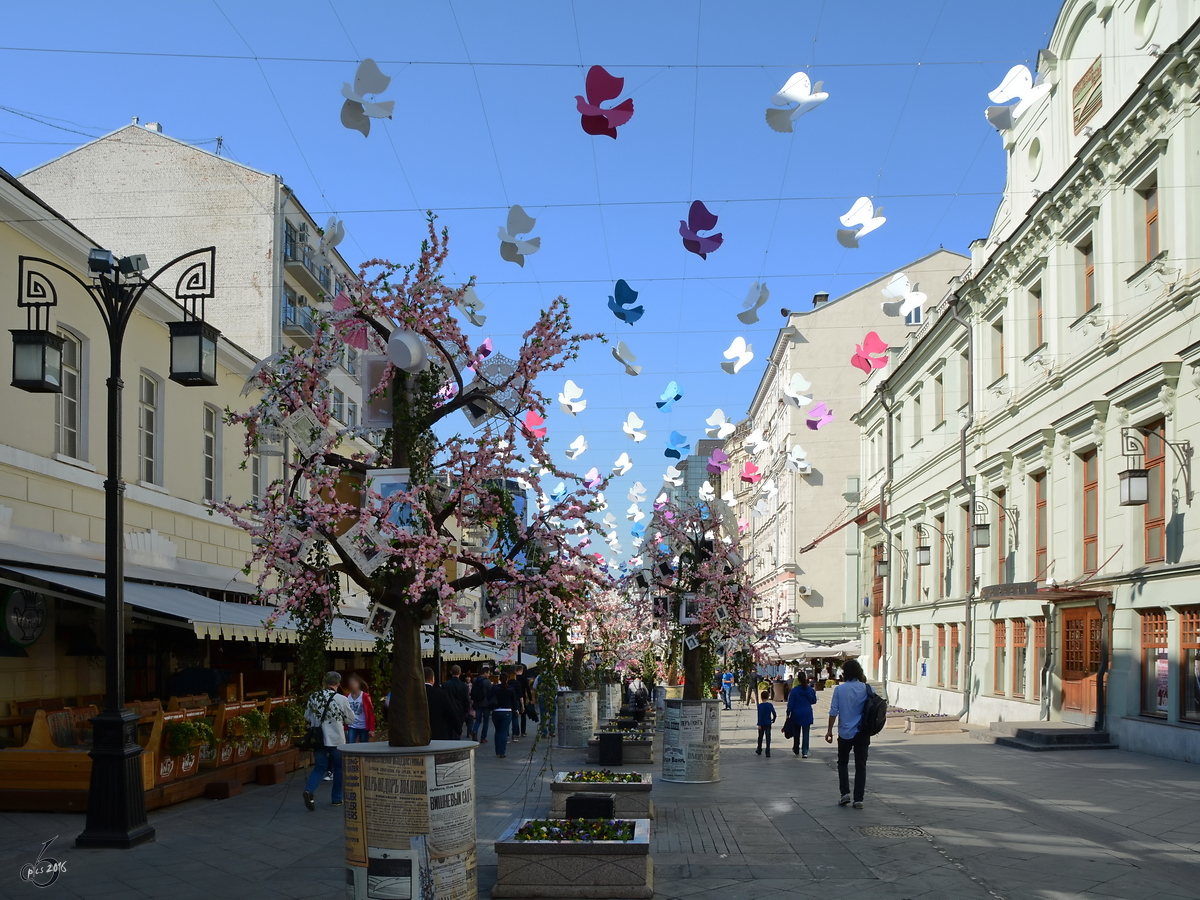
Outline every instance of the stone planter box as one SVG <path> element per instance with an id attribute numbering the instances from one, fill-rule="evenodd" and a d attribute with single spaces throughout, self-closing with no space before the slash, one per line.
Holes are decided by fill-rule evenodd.
<path id="1" fill-rule="evenodd" d="M 897 713 L 888 713 L 885 729 L 906 729 L 907 724 L 909 717 L 913 714 L 906 712 L 901 712 Z"/>
<path id="2" fill-rule="evenodd" d="M 961 725 L 959 716 L 908 716 L 906 722 L 905 733 L 916 734 L 959 733 L 964 730 Z"/>
<path id="3" fill-rule="evenodd" d="M 565 842 L 551 841 L 515 841 L 512 835 L 530 819 L 517 819 L 495 843 L 498 866 L 496 883 L 492 890 L 492 898 L 648 898 L 653 898 L 653 861 L 649 854 L 649 819 L 636 819 L 634 838 L 630 841 Z"/>
<path id="4" fill-rule="evenodd" d="M 643 773 L 641 782 L 622 783 L 618 782 L 567 782 L 563 780 L 568 773 L 558 772 L 551 786 L 552 793 L 551 816 L 556 817 L 563 817 L 565 813 L 566 799 L 569 795 L 576 793 L 602 793 L 614 795 L 616 800 L 615 814 L 618 819 L 654 819 L 654 805 L 651 796 L 652 786 L 652 774 Z"/>
<path id="5" fill-rule="evenodd" d="M 655 762 L 653 752 L 653 740 L 647 739 L 645 740 L 627 740 L 622 742 L 622 765 L 639 764 L 651 764 Z M 587 752 L 587 762 L 599 763 L 599 742 L 596 737 L 588 741 Z"/>

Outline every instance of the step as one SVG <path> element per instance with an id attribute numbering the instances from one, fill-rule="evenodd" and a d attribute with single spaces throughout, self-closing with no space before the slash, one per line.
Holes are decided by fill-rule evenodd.
<path id="1" fill-rule="evenodd" d="M 1103 743 L 1040 743 L 982 728 L 978 726 L 967 726 L 966 730 L 971 738 L 986 743 L 1034 752 L 1119 749 L 1117 744 L 1109 742 Z M 1101 733 L 1107 740 L 1107 734 Z"/>
<path id="2" fill-rule="evenodd" d="M 1093 745 L 1112 743 L 1108 732 L 1097 732 L 1091 727 L 1058 722 L 1032 721 L 1002 721 L 991 723 L 990 730 L 1000 736 L 1019 739 L 1027 742 L 1050 745 Z"/>

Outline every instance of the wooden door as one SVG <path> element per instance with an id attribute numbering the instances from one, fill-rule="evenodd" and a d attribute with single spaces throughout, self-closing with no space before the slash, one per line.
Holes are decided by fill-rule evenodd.
<path id="1" fill-rule="evenodd" d="M 882 677 L 881 662 L 884 651 L 885 634 L 883 609 L 884 605 L 884 578 L 878 575 L 878 563 L 884 559 L 885 548 L 883 544 L 876 544 L 874 550 L 874 556 L 872 564 L 872 573 L 873 577 L 872 590 L 873 638 L 873 664 L 872 671 L 876 679 Z"/>
<path id="2" fill-rule="evenodd" d="M 1092 724 L 1096 714 L 1096 690 L 1101 651 L 1102 619 L 1099 610 L 1090 607 L 1062 610 L 1063 623 L 1062 646 L 1063 650 L 1062 707 L 1064 721 L 1080 724 Z"/>

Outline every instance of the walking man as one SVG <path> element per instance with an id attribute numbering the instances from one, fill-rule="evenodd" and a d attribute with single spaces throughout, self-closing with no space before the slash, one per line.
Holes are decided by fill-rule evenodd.
<path id="1" fill-rule="evenodd" d="M 443 690 L 453 705 L 459 726 L 455 734 L 455 740 L 462 734 L 462 729 L 467 720 L 467 714 L 470 707 L 469 689 L 461 677 L 461 667 L 456 664 L 451 667 L 450 672 L 451 676 L 443 685 Z"/>
<path id="2" fill-rule="evenodd" d="M 519 709 L 519 718 L 515 711 L 512 729 L 512 739 L 515 740 L 519 737 L 525 737 L 527 732 L 528 711 L 532 700 L 532 681 L 527 674 L 525 664 L 517 664 L 515 668 L 515 679 L 511 686 L 516 695 Z"/>
<path id="3" fill-rule="evenodd" d="M 471 686 L 470 697 L 476 713 L 472 737 L 479 737 L 480 743 L 486 744 L 490 717 L 490 710 L 487 704 L 490 691 L 493 686 L 489 676 L 490 672 L 490 665 L 484 664 L 481 669 L 480 675 L 475 678 Z"/>
<path id="4" fill-rule="evenodd" d="M 344 727 L 356 720 L 348 698 L 336 691 L 342 679 L 340 673 L 331 671 L 325 675 L 325 689 L 314 693 L 306 707 L 305 718 L 310 727 L 319 728 L 323 744 L 313 749 L 314 765 L 303 792 L 304 804 L 309 811 L 315 811 L 315 799 L 314 792 L 327 771 L 332 771 L 332 805 L 341 806 L 343 801 L 343 771 L 340 747 L 347 742 Z"/>
<path id="5" fill-rule="evenodd" d="M 721 677 L 721 682 L 722 686 L 721 691 L 725 710 L 731 710 L 731 695 L 734 684 L 734 676 L 731 670 L 726 670 Z"/>
<path id="6" fill-rule="evenodd" d="M 833 743 L 833 728 L 836 720 L 838 727 L 838 770 L 840 794 L 839 805 L 844 806 L 853 802 L 854 809 L 862 809 L 865 790 L 866 768 L 870 738 L 860 727 L 868 689 L 862 667 L 856 659 L 850 659 L 843 668 L 843 674 L 846 680 L 835 688 L 833 693 L 825 739 L 827 743 Z M 848 770 L 851 751 L 854 755 L 855 768 L 854 791 L 851 797 Z"/>

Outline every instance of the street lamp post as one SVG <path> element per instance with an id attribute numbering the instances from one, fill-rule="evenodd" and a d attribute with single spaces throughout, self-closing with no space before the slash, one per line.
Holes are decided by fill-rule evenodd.
<path id="1" fill-rule="evenodd" d="M 61 393 L 61 355 L 29 350 L 30 346 L 53 348 L 55 335 L 49 329 L 49 309 L 58 305 L 52 270 L 64 273 L 82 286 L 98 308 L 106 329 L 110 354 L 110 371 L 107 383 L 107 473 L 105 483 L 105 708 L 91 722 L 93 729 L 92 763 L 85 830 L 75 839 L 78 847 L 126 849 L 154 838 L 154 829 L 147 821 L 142 780 L 141 749 L 137 741 L 138 716 L 125 707 L 123 560 L 122 397 L 121 351 L 127 325 L 140 299 L 160 275 L 187 261 L 174 289 L 174 297 L 184 308 L 184 321 L 171 328 L 172 356 L 171 379 L 187 385 L 215 384 L 216 330 L 203 322 L 203 303 L 214 296 L 215 246 L 180 255 L 146 279 L 139 274 L 148 267 L 142 254 L 115 259 L 109 250 L 93 249 L 87 258 L 91 285 L 70 270 L 46 259 L 19 257 L 18 307 L 26 308 L 29 328 L 14 332 L 14 387 L 41 393 Z M 39 377 L 33 378 L 28 370 L 33 361 L 43 366 Z M 25 368 L 18 372 L 18 356 Z"/>

